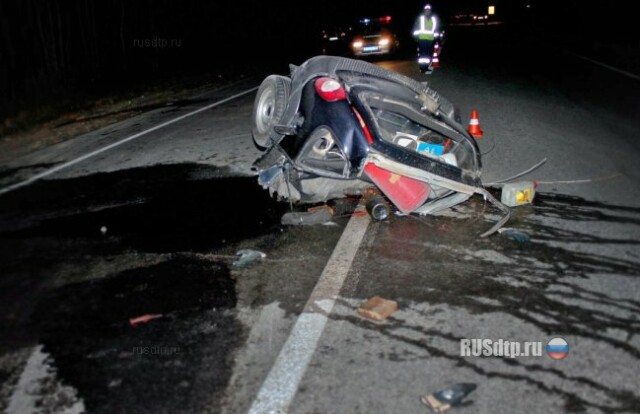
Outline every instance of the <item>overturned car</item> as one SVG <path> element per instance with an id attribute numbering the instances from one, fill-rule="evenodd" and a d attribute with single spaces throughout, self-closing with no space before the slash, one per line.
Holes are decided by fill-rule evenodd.
<path id="1" fill-rule="evenodd" d="M 254 163 L 259 183 L 280 199 L 295 203 L 315 203 L 353 195 L 371 194 L 372 187 L 383 194 L 398 211 L 405 214 L 433 214 L 463 202 L 476 193 L 481 195 L 505 213 L 503 218 L 480 236 L 492 234 L 509 219 L 510 210 L 493 197 L 483 186 L 481 180 L 481 157 L 476 141 L 461 124 L 457 108 L 431 88 L 413 79 L 364 61 L 332 56 L 315 56 L 299 66 L 290 65 L 290 76 L 273 74 L 266 77 L 260 86 L 254 100 L 252 134 L 255 144 L 266 152 Z M 389 215 L 379 211 L 373 218 L 384 219 Z"/>

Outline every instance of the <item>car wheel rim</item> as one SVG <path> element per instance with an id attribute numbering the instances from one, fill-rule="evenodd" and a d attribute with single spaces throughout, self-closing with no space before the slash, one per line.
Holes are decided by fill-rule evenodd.
<path id="1" fill-rule="evenodd" d="M 258 130 L 262 133 L 266 133 L 270 125 L 273 115 L 275 103 L 275 94 L 271 89 L 267 89 L 261 96 L 257 108 L 257 126 Z"/>

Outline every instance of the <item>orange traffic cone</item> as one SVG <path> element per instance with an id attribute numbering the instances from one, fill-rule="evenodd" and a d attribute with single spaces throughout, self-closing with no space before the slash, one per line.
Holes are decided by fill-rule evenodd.
<path id="1" fill-rule="evenodd" d="M 434 51 L 432 61 L 432 65 L 431 63 L 432 68 L 438 68 L 440 67 L 439 58 L 439 44 L 436 43 L 434 47 Z"/>
<path id="2" fill-rule="evenodd" d="M 468 132 L 475 138 L 480 138 L 483 136 L 483 132 L 480 127 L 479 122 L 479 120 L 477 110 L 473 109 L 475 110 L 472 110 L 471 118 L 469 123 Z"/>

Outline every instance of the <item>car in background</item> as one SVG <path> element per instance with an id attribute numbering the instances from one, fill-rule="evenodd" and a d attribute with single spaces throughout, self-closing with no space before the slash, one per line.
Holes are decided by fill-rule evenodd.
<path id="1" fill-rule="evenodd" d="M 474 24 L 485 24 L 489 23 L 490 16 L 487 14 L 473 14 L 472 17 Z"/>
<path id="2" fill-rule="evenodd" d="M 372 55 L 389 55 L 395 53 L 399 46 L 399 39 L 397 33 L 392 24 L 392 19 L 390 15 L 374 18 L 362 18 L 352 27 L 351 40 L 351 52 L 354 57 L 362 57 Z"/>
<path id="3" fill-rule="evenodd" d="M 451 26 L 469 26 L 480 25 L 495 24 L 495 15 L 488 14 L 475 12 L 467 12 L 463 13 L 455 14 L 451 16 Z"/>
<path id="4" fill-rule="evenodd" d="M 339 25 L 337 26 L 330 26 L 321 30 L 321 54 L 326 55 L 345 56 L 351 54 L 350 43 L 352 28 L 345 25 Z"/>

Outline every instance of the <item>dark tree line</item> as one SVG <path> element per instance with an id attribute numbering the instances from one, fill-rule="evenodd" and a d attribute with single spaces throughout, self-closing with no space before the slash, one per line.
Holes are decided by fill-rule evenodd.
<path id="1" fill-rule="evenodd" d="M 176 77 L 192 73 L 233 71 L 245 64 L 263 65 L 281 59 L 296 59 L 311 51 L 310 34 L 317 30 L 316 22 L 303 2 L 281 2 L 249 0 L 183 1 L 159 0 L 0 0 L 0 114 L 11 116 L 21 108 L 42 104 L 65 97 L 120 90 L 168 76 Z"/>

